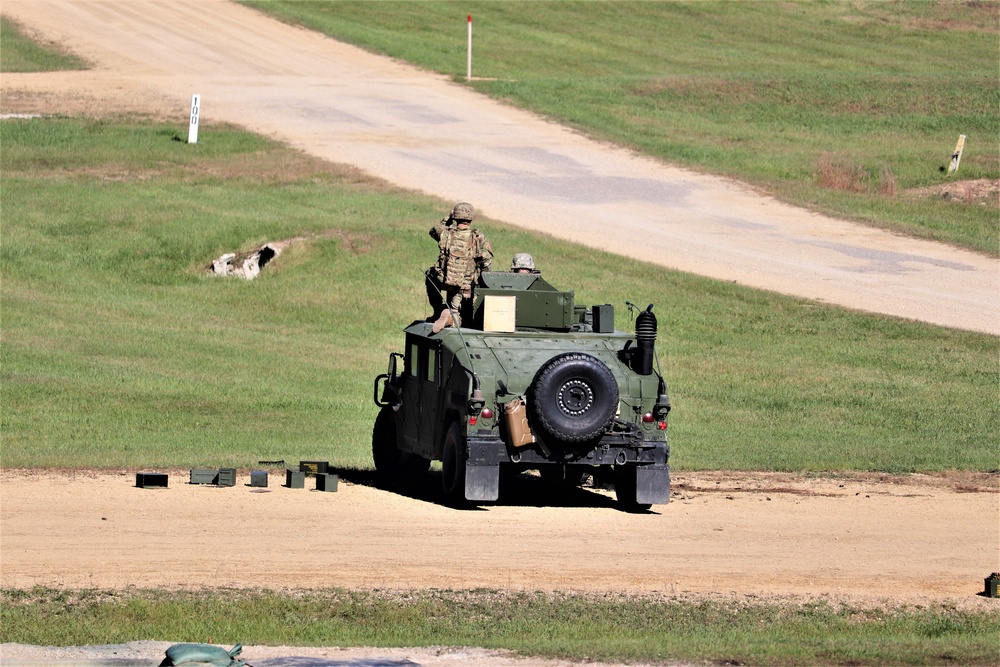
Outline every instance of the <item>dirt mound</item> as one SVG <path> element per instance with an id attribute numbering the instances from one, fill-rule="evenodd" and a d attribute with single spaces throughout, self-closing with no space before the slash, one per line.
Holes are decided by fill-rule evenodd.
<path id="1" fill-rule="evenodd" d="M 970 180 L 958 180 L 934 186 L 906 190 L 905 195 L 923 198 L 938 198 L 957 203 L 985 205 L 995 207 L 1000 207 L 1000 179 L 981 178 Z"/>

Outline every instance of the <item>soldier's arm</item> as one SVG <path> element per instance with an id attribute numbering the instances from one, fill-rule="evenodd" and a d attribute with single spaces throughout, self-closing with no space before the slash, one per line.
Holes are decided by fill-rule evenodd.
<path id="1" fill-rule="evenodd" d="M 493 258 L 494 257 L 490 243 L 483 235 L 480 235 L 481 243 L 480 251 L 477 258 L 477 263 L 480 267 L 482 271 L 490 271 Z"/>

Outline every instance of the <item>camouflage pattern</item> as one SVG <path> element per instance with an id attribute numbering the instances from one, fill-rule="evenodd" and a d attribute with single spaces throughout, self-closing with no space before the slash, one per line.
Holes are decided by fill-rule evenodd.
<path id="1" fill-rule="evenodd" d="M 460 202 L 454 207 L 450 216 L 452 220 L 456 220 L 473 221 L 476 217 L 476 213 L 474 208 L 471 204 L 464 202 Z"/>
<path id="2" fill-rule="evenodd" d="M 439 243 L 439 255 L 437 263 L 432 269 L 435 278 L 445 286 L 459 288 L 466 298 L 470 298 L 472 287 L 482 271 L 489 271 L 492 264 L 493 252 L 489 242 L 481 231 L 461 222 L 449 225 L 447 221 L 442 221 L 430 230 L 429 235 Z"/>
<path id="3" fill-rule="evenodd" d="M 513 256 L 510 271 L 514 272 L 521 269 L 532 271 L 535 271 L 535 264 L 532 256 L 528 253 L 518 253 Z"/>

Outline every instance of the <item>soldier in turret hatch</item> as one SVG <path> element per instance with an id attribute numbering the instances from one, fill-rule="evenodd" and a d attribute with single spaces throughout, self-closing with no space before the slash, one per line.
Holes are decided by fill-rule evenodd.
<path id="1" fill-rule="evenodd" d="M 513 256 L 510 272 L 522 274 L 540 274 L 540 271 L 536 269 L 535 263 L 531 254 L 527 253 L 518 253 Z"/>
<path id="2" fill-rule="evenodd" d="M 436 333 L 449 326 L 460 326 L 463 313 L 471 304 L 473 287 L 482 272 L 490 270 L 493 255 L 490 243 L 479 229 L 470 226 L 477 215 L 471 204 L 463 202 L 455 205 L 449 217 L 436 224 L 428 234 L 438 242 L 439 252 L 437 263 L 426 271 L 428 298 L 436 316 L 432 331 Z"/>

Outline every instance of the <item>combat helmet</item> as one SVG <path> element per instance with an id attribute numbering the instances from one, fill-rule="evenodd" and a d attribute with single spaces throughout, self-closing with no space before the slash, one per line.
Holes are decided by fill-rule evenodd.
<path id="1" fill-rule="evenodd" d="M 511 265 L 510 270 L 512 272 L 519 270 L 519 269 L 533 271 L 535 270 L 535 264 L 532 256 L 528 253 L 518 253 L 514 255 Z"/>
<path id="2" fill-rule="evenodd" d="M 474 208 L 470 203 L 462 202 L 455 205 L 450 215 L 451 219 L 458 221 L 473 221 L 477 215 Z"/>

